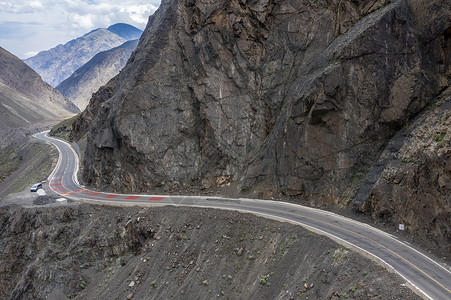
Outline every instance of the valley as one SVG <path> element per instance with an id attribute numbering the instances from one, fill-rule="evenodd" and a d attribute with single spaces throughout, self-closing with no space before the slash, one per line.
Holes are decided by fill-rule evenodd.
<path id="1" fill-rule="evenodd" d="M 152 15 L 138 18 L 139 11 L 149 11 L 154 3 L 139 7 L 122 3 L 113 10 L 144 30 L 107 16 L 112 3 L 102 6 L 105 17 L 95 16 L 98 2 L 74 5 L 73 27 L 86 26 L 85 34 L 23 60 L 0 47 L 0 278 L 0 299 L 221 299 L 447 299 L 451 298 L 451 43 L 451 13 L 449 0 L 391 0 L 327 1 L 231 0 L 223 1 L 163 0 Z M 30 193 L 30 185 L 40 182 L 44 189 Z M 74 13 L 87 7 L 91 11 L 83 17 Z M 21 7 L 8 3 L 10 15 Z"/>

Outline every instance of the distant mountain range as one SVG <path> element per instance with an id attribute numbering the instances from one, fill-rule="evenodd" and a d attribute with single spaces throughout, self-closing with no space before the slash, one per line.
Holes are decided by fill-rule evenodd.
<path id="1" fill-rule="evenodd" d="M 132 40 L 139 39 L 143 31 L 131 25 L 123 23 L 119 23 L 112 25 L 106 29 L 108 30 L 127 40 Z"/>
<path id="2" fill-rule="evenodd" d="M 135 39 L 110 50 L 101 52 L 97 54 L 85 64 L 74 72 L 71 76 L 59 84 L 56 88 L 58 90 L 82 110 L 87 106 L 91 97 L 92 93 L 96 92 L 100 87 L 104 85 L 112 78 L 117 75 L 127 62 L 128 59 L 138 43 L 138 39 Z"/>
<path id="3" fill-rule="evenodd" d="M 119 46 L 130 40 L 138 39 L 143 32 L 135 27 L 127 24 L 119 23 L 111 26 L 106 29 L 100 28 L 92 31 L 63 45 L 59 45 L 47 51 L 43 51 L 32 57 L 23 61 L 40 75 L 44 81 L 55 87 L 74 73 L 77 69 L 81 67 L 95 56 L 98 52 L 106 51 Z"/>
<path id="4" fill-rule="evenodd" d="M 8 137 L 16 128 L 28 127 L 38 123 L 42 123 L 65 119 L 79 112 L 78 108 L 55 89 L 43 81 L 39 75 L 17 57 L 0 47 L 0 146 L 13 139 Z"/>

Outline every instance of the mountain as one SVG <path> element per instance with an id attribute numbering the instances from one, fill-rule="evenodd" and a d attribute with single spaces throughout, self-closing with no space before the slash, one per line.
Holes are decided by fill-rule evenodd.
<path id="1" fill-rule="evenodd" d="M 451 101 L 444 92 L 451 84 L 451 13 L 448 0 L 421 0 L 331 1 L 308 4 L 302 0 L 284 1 L 270 0 L 242 1 L 234 0 L 209 2 L 166 0 L 150 19 L 137 47 L 121 73 L 111 82 L 112 86 L 95 94 L 86 111 L 75 123 L 78 129 L 90 128 L 87 137 L 83 176 L 89 186 L 123 192 L 166 192 L 217 193 L 221 195 L 287 198 L 315 206 L 357 209 L 395 226 L 402 222 L 415 238 L 451 255 L 451 206 L 449 199 L 451 188 L 446 182 L 450 178 L 449 163 L 451 130 L 449 126 L 436 127 L 439 132 L 427 130 L 419 124 L 409 127 L 420 115 L 426 120 L 435 120 L 426 114 L 434 106 L 444 116 L 435 122 L 448 124 L 449 116 L 440 101 Z M 405 154 L 407 161 L 402 161 L 402 145 L 414 145 L 422 138 L 430 139 L 423 147 Z M 383 210 L 376 202 L 388 195 L 396 195 L 390 210 Z M 430 167 L 426 173 L 416 168 L 416 155 L 422 150 L 434 152 L 421 157 L 421 165 Z M 418 137 L 407 139 L 414 129 L 418 129 Z M 384 156 L 394 152 L 396 159 L 386 160 Z M 416 195 L 412 202 L 402 192 Z M 434 186 L 434 193 L 429 195 L 430 185 Z M 414 165 L 401 170 L 405 163 Z"/>
<path id="2" fill-rule="evenodd" d="M 127 40 L 134 40 L 139 39 L 142 34 L 142 30 L 139 29 L 131 25 L 123 23 L 119 23 L 112 25 L 106 29 L 108 30 Z"/>
<path id="3" fill-rule="evenodd" d="M 116 48 L 98 53 L 89 61 L 76 71 L 68 78 L 59 84 L 56 88 L 58 90 L 82 110 L 84 110 L 88 103 L 93 93 L 97 91 L 100 87 L 104 85 L 112 78 L 117 75 L 124 66 L 131 54 L 138 44 L 138 40 L 133 40 L 127 42 Z"/>
<path id="4" fill-rule="evenodd" d="M 42 80 L 39 75 L 18 58 L 4 49 L 0 47 L 0 133 L 1 139 L 0 146 L 13 139 L 6 136 L 14 135 L 13 128 L 26 127 L 39 123 L 60 120 L 71 116 L 79 112 L 78 108 L 60 93 Z"/>
<path id="5" fill-rule="evenodd" d="M 127 41 L 127 37 L 133 37 L 135 40 L 140 30 L 132 26 L 123 24 L 117 24 L 110 27 L 113 31 L 102 28 L 94 30 L 86 34 L 63 45 L 59 45 L 47 51 L 43 51 L 32 57 L 23 61 L 40 74 L 43 80 L 55 87 L 60 83 L 67 78 L 76 70 L 82 66 L 100 52 L 108 50 L 121 45 Z"/>

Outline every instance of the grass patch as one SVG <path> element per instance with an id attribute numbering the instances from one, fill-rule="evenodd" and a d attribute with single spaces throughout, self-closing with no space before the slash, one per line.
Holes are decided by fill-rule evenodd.
<path id="1" fill-rule="evenodd" d="M 68 119 L 64 120 L 53 127 L 48 135 L 52 136 L 68 141 L 69 141 L 69 137 L 72 131 L 72 125 L 74 122 L 79 116 L 79 114 L 78 114 Z"/>
<path id="2" fill-rule="evenodd" d="M 434 141 L 439 142 L 441 142 L 443 139 L 446 133 L 444 132 L 443 132 L 438 135 L 434 137 Z"/>

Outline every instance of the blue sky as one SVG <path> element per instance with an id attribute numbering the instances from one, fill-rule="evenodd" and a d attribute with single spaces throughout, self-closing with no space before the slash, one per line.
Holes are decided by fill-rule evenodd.
<path id="1" fill-rule="evenodd" d="M 105 28 L 116 23 L 127 23 L 144 30 L 148 18 L 159 6 L 161 0 L 33 0 L 29 1 L 21 0 L 0 0 L 0 46 L 22 59 L 35 55 L 40 51 L 46 50 L 67 42 L 97 28 Z"/>

